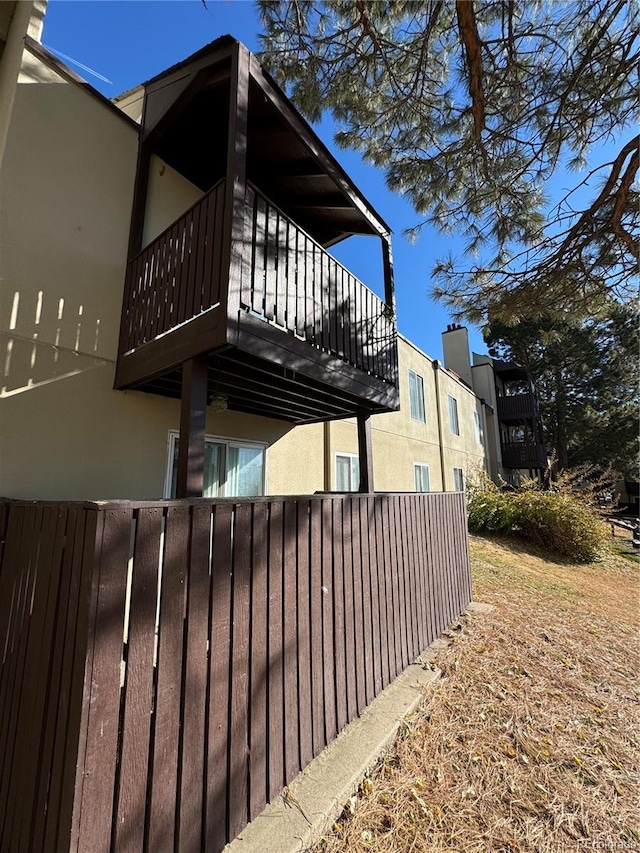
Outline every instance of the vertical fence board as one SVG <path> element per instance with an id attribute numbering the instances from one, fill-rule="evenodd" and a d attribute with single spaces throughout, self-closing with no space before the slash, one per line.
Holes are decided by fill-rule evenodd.
<path id="1" fill-rule="evenodd" d="M 437 612 L 436 591 L 437 591 L 435 579 L 437 568 L 437 556 L 434 545 L 433 512 L 433 501 L 425 502 L 425 529 L 428 546 L 427 555 L 428 577 L 429 615 L 430 620 L 429 625 L 429 643 L 433 641 L 437 636 Z"/>
<path id="2" fill-rule="evenodd" d="M 128 649 L 124 693 L 124 707 L 115 834 L 115 845 L 118 850 L 141 850 L 144 842 L 145 816 L 151 711 L 152 703 L 155 624 L 162 513 L 160 509 L 151 508 L 138 510 L 128 629 Z"/>
<path id="3" fill-rule="evenodd" d="M 206 796 L 206 850 L 220 850 L 226 842 L 227 834 L 228 793 L 227 788 L 227 758 L 228 754 L 232 600 L 231 552 L 232 532 L 232 507 L 227 504 L 214 506 L 213 529 L 209 643 L 210 647 L 209 672 L 209 691 Z"/>
<path id="4" fill-rule="evenodd" d="M 333 561 L 333 545 L 334 541 L 333 522 L 333 501 L 329 499 L 324 499 L 321 504 L 322 510 L 322 575 L 323 607 L 322 620 L 324 688 L 325 739 L 328 744 L 338 733 L 335 668 L 334 594 Z"/>
<path id="5" fill-rule="evenodd" d="M 408 499 L 408 495 L 400 497 L 407 534 L 405 545 L 405 552 L 408 563 L 408 569 L 405 594 L 407 602 L 407 608 L 410 618 L 410 627 L 409 638 L 410 642 L 409 655 L 409 662 L 413 661 L 421 650 L 418 633 L 419 629 L 417 603 L 419 595 L 419 583 L 416 568 L 416 546 L 417 535 L 412 514 L 412 508 L 414 501 Z"/>
<path id="6" fill-rule="evenodd" d="M 341 501 L 342 507 L 342 546 L 344 574 L 344 630 L 345 668 L 347 703 L 347 715 L 346 722 L 355 718 L 358 712 L 357 705 L 356 676 L 357 659 L 356 655 L 355 614 L 352 542 L 351 505 L 354 499 L 352 496 L 347 496 Z"/>
<path id="7" fill-rule="evenodd" d="M 414 500 L 409 501 L 415 538 L 415 566 L 417 587 L 416 594 L 416 603 L 419 649 L 423 650 L 428 646 L 427 635 L 426 601 L 425 590 L 425 554 L 424 531 L 420 515 L 423 495 L 417 495 Z"/>
<path id="8" fill-rule="evenodd" d="M 323 647 L 322 626 L 322 614 L 324 594 L 322 575 L 322 501 L 315 500 L 310 503 L 310 602 L 311 686 L 312 696 L 311 703 L 313 746 L 313 755 L 318 755 L 326 745 L 324 721 Z"/>
<path id="9" fill-rule="evenodd" d="M 337 731 L 341 731 L 348 721 L 347 700 L 347 682 L 345 640 L 345 583 L 343 553 L 343 537 L 342 498 L 333 498 L 332 503 L 333 528 L 333 608 L 335 666 L 336 713 Z"/>
<path id="10" fill-rule="evenodd" d="M 394 496 L 391 501 L 393 512 L 393 532 L 395 537 L 396 551 L 392 557 L 398 592 L 401 630 L 400 635 L 400 646 L 401 650 L 400 665 L 400 671 L 404 670 L 410 661 L 409 650 L 409 638 L 410 630 L 408 614 L 408 605 L 406 593 L 407 572 L 406 551 L 407 544 L 405 519 L 402 509 L 400 496 Z"/>
<path id="11" fill-rule="evenodd" d="M 22 684 L 18 701 L 19 706 L 13 767 L 11 777 L 7 816 L 8 822 L 5 826 L 5 839 L 9 840 L 8 849 L 17 851 L 26 846 L 23 837 L 23 827 L 28 837 L 30 827 L 23 825 L 27 805 L 33 798 L 32 786 L 38 764 L 42 719 L 42 706 L 49 684 L 48 660 L 58 591 L 59 565 L 52 559 L 60 516 L 59 511 L 52 507 L 44 510 L 40 541 L 36 561 L 36 574 Z"/>
<path id="12" fill-rule="evenodd" d="M 283 598 L 283 617 L 284 633 L 283 637 L 284 679 L 284 741 L 285 779 L 288 784 L 300 770 L 298 689 L 297 612 L 297 562 L 296 539 L 296 501 L 286 501 L 284 507 L 284 575 Z"/>
<path id="13" fill-rule="evenodd" d="M 387 596 L 387 582 L 385 566 L 384 539 L 384 532 L 382 506 L 383 498 L 373 499 L 373 506 L 375 521 L 375 533 L 376 563 L 378 580 L 379 626 L 379 640 L 381 667 L 382 689 L 386 687 L 390 681 L 392 640 L 392 632 L 387 615 L 390 602 L 391 590 Z"/>
<path id="14" fill-rule="evenodd" d="M 188 547 L 189 513 L 187 506 L 169 507 L 166 511 L 158 644 L 153 747 L 151 754 L 152 773 L 150 780 L 148 830 L 148 849 L 161 853 L 174 850 L 175 824 L 179 759 L 180 715 L 182 691 L 183 644 Z"/>
<path id="15" fill-rule="evenodd" d="M 236 504 L 233 549 L 233 590 L 232 667 L 230 679 L 231 696 L 230 705 L 229 774 L 228 790 L 229 804 L 229 835 L 234 838 L 247 823 L 248 813 L 248 679 L 249 667 L 248 623 L 250 614 L 251 506 L 249 502 Z"/>
<path id="16" fill-rule="evenodd" d="M 268 730 L 267 725 L 268 632 L 267 550 L 268 538 L 268 506 L 264 503 L 258 503 L 253 506 L 251 577 L 251 613 L 249 623 L 251 636 L 249 702 L 250 715 L 249 726 L 249 819 L 253 820 L 268 801 L 267 764 Z"/>
<path id="17" fill-rule="evenodd" d="M 45 548 L 44 558 L 50 564 L 50 578 L 42 639 L 41 654 L 36 664 L 37 691 L 33 709 L 31 731 L 27 746 L 31 764 L 24 760 L 22 769 L 24 777 L 22 802 L 18 809 L 22 816 L 22 823 L 19 833 L 20 842 L 16 850 L 28 850 L 36 821 L 41 823 L 44 817 L 45 805 L 43 800 L 39 800 L 40 774 L 48 775 L 51 750 L 50 717 L 55 716 L 58 702 L 59 679 L 61 664 L 61 627 L 66 615 L 68 587 L 63 569 L 63 563 L 68 515 L 68 507 L 57 507 L 52 514 L 52 522 L 55 526 L 53 548 L 50 552 Z"/>
<path id="18" fill-rule="evenodd" d="M 81 805 L 78 848 L 98 851 L 109 849 L 113 810 L 113 792 L 116 772 L 120 694 L 120 671 L 123 647 L 124 609 L 132 513 L 131 509 L 105 510 L 102 544 L 99 569 L 97 607 L 93 629 L 90 706 L 89 710 Z"/>
<path id="19" fill-rule="evenodd" d="M 35 786 L 34 804 L 31 820 L 29 848 L 36 851 L 41 850 L 47 814 L 47 795 L 56 784 L 53 778 L 53 768 L 56 734 L 65 732 L 68 709 L 65 664 L 70 664 L 71 658 L 66 642 L 67 626 L 74 626 L 77 614 L 77 603 L 72 574 L 74 541 L 75 543 L 78 509 L 63 509 L 67 516 L 64 534 L 60 537 L 60 555 L 61 567 L 59 597 L 56 610 L 55 634 L 52 644 L 50 690 L 46 700 L 43 737 Z M 25 806 L 24 813 L 29 812 Z"/>
<path id="20" fill-rule="evenodd" d="M 311 681 L 311 636 L 310 613 L 310 507 L 308 501 L 299 500 L 297 506 L 297 594 L 298 635 L 297 642 L 298 680 L 299 735 L 300 749 L 300 767 L 304 768 L 313 758 L 313 735 Z"/>
<path id="21" fill-rule="evenodd" d="M 369 704 L 381 689 L 379 673 L 379 649 L 373 640 L 378 635 L 379 627 L 377 612 L 378 608 L 377 587 L 377 573 L 375 569 L 375 535 L 373 511 L 373 499 L 369 497 L 363 497 L 360 512 L 360 545 L 362 553 L 364 628 L 365 640 L 366 703 Z"/>
<path id="22" fill-rule="evenodd" d="M 187 597 L 186 641 L 184 665 L 184 689 L 181 740 L 181 764 L 178 850 L 190 851 L 200 849 L 203 825 L 203 790 L 205 739 L 205 718 L 208 672 L 207 664 L 209 581 L 209 557 L 211 510 L 209 506 L 195 505 L 191 511 L 191 519 Z"/>
<path id="23" fill-rule="evenodd" d="M 365 500 L 360 497 L 354 497 L 350 500 L 351 526 L 351 540 L 353 583 L 353 588 L 355 671 L 357 713 L 361 712 L 366 705 L 366 651 L 364 625 L 364 612 L 365 602 L 360 534 L 360 509 Z"/>
<path id="24" fill-rule="evenodd" d="M 4 751 L 0 777 L 0 848 L 11 849 L 12 785 L 19 764 L 17 750 L 19 716 L 27 657 L 32 601 L 38 584 L 37 559 L 39 540 L 42 531 L 43 507 L 33 507 L 25 526 L 27 535 L 23 536 L 20 546 L 17 565 L 23 576 L 15 611 L 10 639 L 6 686 L 3 697 L 4 714 L 0 740 Z"/>
<path id="25" fill-rule="evenodd" d="M 268 797 L 271 801 L 282 789 L 285 783 L 284 762 L 284 690 L 283 667 L 283 501 L 273 501 L 270 506 L 269 535 L 269 568 L 268 572 L 269 618 L 268 636 L 269 640 L 269 676 L 268 691 L 269 715 L 268 750 L 269 786 Z"/>
<path id="26" fill-rule="evenodd" d="M 64 628 L 64 658 L 62 670 L 49 780 L 42 779 L 42 803 L 46 802 L 46 822 L 36 822 L 33 851 L 69 848 L 75 769 L 79 752 L 79 731 L 81 718 L 89 619 L 89 605 L 91 594 L 97 524 L 97 513 L 71 508 L 69 516 L 65 559 L 70 559 L 70 585 L 67 618 Z M 91 543 L 90 560 L 85 559 L 85 540 Z"/>

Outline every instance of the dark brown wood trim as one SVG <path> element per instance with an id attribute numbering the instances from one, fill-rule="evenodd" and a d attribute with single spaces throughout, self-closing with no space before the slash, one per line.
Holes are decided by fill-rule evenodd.
<path id="1" fill-rule="evenodd" d="M 374 475 L 372 451 L 371 421 L 369 412 L 364 411 L 360 411 L 357 416 L 358 445 L 360 477 L 359 492 L 365 494 L 374 492 Z"/>
<path id="2" fill-rule="evenodd" d="M 230 57 L 234 51 L 238 41 L 231 36 L 224 34 L 189 56 L 144 82 L 144 88 L 150 91 L 159 89 L 170 84 L 181 77 L 185 70 L 189 72 L 196 71 L 202 68 L 212 66 Z"/>
<path id="3" fill-rule="evenodd" d="M 127 256 L 129 261 L 140 251 L 142 247 L 149 176 L 152 151 L 149 145 L 141 140 L 139 144 L 134 189 Z"/>
<path id="4" fill-rule="evenodd" d="M 225 338 L 224 318 L 219 306 L 207 311 L 194 319 L 129 353 L 118 358 L 115 375 L 114 386 L 115 390 L 123 390 L 152 379 L 180 366 L 184 361 L 201 353 L 213 350 L 224 344 Z"/>
<path id="5" fill-rule="evenodd" d="M 183 363 L 181 413 L 176 492 L 177 498 L 202 497 L 204 481 L 204 458 L 208 373 L 208 360 L 206 355 L 200 355 Z"/>
<path id="6" fill-rule="evenodd" d="M 255 56 L 250 55 L 250 68 L 252 77 L 269 100 L 275 106 L 282 117 L 304 143 L 315 159 L 320 163 L 327 173 L 371 226 L 374 232 L 381 236 L 389 233 L 391 229 L 365 199 L 346 173 L 319 139 L 303 117 L 290 102 L 276 83 L 260 65 Z"/>
<path id="7" fill-rule="evenodd" d="M 245 202 L 249 81 L 249 51 L 239 42 L 232 58 L 229 112 L 225 208 L 225 222 L 223 230 L 223 248 L 222 281 L 227 277 L 224 272 L 228 269 L 228 286 L 226 292 L 226 305 L 222 304 L 223 311 L 230 320 L 227 330 L 228 343 L 236 343 L 238 331 L 237 322 L 240 309 L 241 287 L 242 245 L 244 230 L 244 218 L 247 211 Z"/>
<path id="8" fill-rule="evenodd" d="M 394 282 L 393 263 L 390 233 L 381 237 L 382 247 L 385 303 L 391 309 L 394 319 L 396 316 L 395 283 Z"/>
<path id="9" fill-rule="evenodd" d="M 154 119 L 153 123 L 148 126 L 142 125 L 141 138 L 155 144 L 165 131 L 174 121 L 206 83 L 208 78 L 208 69 L 206 67 L 191 73 L 183 88 L 174 95 L 170 94 L 167 99 L 166 107 Z M 145 92 L 145 102 L 158 93 L 159 92 Z"/>
<path id="10" fill-rule="evenodd" d="M 365 400 L 372 410 L 386 409 L 393 412 L 399 408 L 399 395 L 397 386 L 383 381 L 326 353 L 319 351 L 304 341 L 300 341 L 289 335 L 285 335 L 278 329 L 245 313 L 241 319 L 238 347 L 244 351 L 281 364 L 297 373 L 302 373 L 327 384 L 340 388 L 341 392 L 351 395 L 356 406 L 362 406 Z"/>

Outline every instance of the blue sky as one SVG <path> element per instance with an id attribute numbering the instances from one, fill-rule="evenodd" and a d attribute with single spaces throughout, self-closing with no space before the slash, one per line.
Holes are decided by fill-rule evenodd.
<path id="1" fill-rule="evenodd" d="M 105 95 L 111 97 L 149 78 L 223 34 L 228 33 L 244 42 L 250 50 L 257 51 L 260 26 L 255 6 L 251 0 L 208 0 L 206 10 L 199 0 L 64 0 L 49 0 L 42 42 Z M 393 229 L 393 250 L 399 330 L 430 355 L 441 359 L 440 334 L 451 320 L 446 311 L 429 299 L 430 272 L 436 260 L 455 247 L 455 241 L 447 241 L 434 231 L 424 230 L 417 243 L 411 244 L 403 235 L 403 230 L 416 224 L 418 217 L 409 204 L 386 189 L 382 172 L 364 164 L 357 153 L 337 149 L 332 143 L 333 123 L 327 119 L 314 128 L 377 210 Z M 381 259 L 373 238 L 352 238 L 333 251 L 354 273 L 377 291 L 381 291 Z M 487 350 L 478 331 L 469 328 L 472 348 L 480 352 Z M 69 61 L 68 57 L 94 71 L 109 82 L 91 74 Z"/>

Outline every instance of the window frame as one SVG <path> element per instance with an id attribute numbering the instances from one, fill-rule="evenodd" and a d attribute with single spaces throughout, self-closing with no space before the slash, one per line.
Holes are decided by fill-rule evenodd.
<path id="1" fill-rule="evenodd" d="M 455 467 L 452 468 L 454 480 L 454 492 L 465 492 L 465 488 L 464 471 L 462 468 L 453 466 Z M 456 487 L 459 485 L 456 482 L 456 472 L 459 472 L 460 484 L 461 488 Z"/>
<path id="2" fill-rule="evenodd" d="M 424 377 L 408 367 L 409 408 L 411 420 L 420 423 L 426 424 L 426 410 L 424 384 Z M 416 383 L 416 394 L 419 389 L 418 412 L 414 412 L 413 399 L 411 391 L 412 383 L 412 375 L 415 379 Z"/>
<path id="3" fill-rule="evenodd" d="M 453 395 L 449 394 L 448 395 L 449 426 L 451 435 L 460 436 L 460 426 L 457 399 Z M 454 422 L 455 424 L 455 431 L 454 428 Z"/>
<path id="4" fill-rule="evenodd" d="M 430 466 L 428 463 L 414 462 L 413 464 L 414 478 L 414 490 L 416 493 L 425 494 L 431 492 L 430 483 Z M 428 487 L 426 490 L 421 488 L 417 489 L 417 481 L 416 476 L 417 472 L 422 472 L 423 469 L 426 469 L 427 475 L 427 483 Z M 422 487 L 422 482 L 420 484 Z"/>
<path id="5" fill-rule="evenodd" d="M 476 443 L 483 445 L 484 443 L 484 432 L 480 413 L 476 410 L 474 413 L 474 425 L 475 431 Z"/>
<path id="6" fill-rule="evenodd" d="M 360 482 L 359 462 L 360 463 L 359 455 L 360 454 L 342 451 L 334 451 L 334 464 L 333 468 L 335 491 L 341 493 L 358 493 Z M 350 473 L 349 471 L 350 480 L 353 481 L 354 475 L 354 460 L 356 461 L 358 467 L 355 486 L 346 492 L 343 492 L 338 489 L 338 474 L 337 463 L 338 457 L 348 458 L 350 461 Z"/>
<path id="7" fill-rule="evenodd" d="M 224 497 L 245 497 L 249 498 L 252 496 L 245 496 L 227 495 L 226 491 L 227 487 L 229 448 L 234 447 L 245 447 L 263 450 L 262 481 L 262 493 L 256 497 L 265 496 L 267 487 L 267 455 L 268 442 L 229 437 L 209 434 L 205 434 L 205 442 L 223 445 L 222 464 L 223 470 L 221 476 L 220 494 L 208 499 L 213 500 Z M 170 429 L 168 433 L 167 446 L 167 461 L 163 494 L 163 500 L 174 500 L 171 496 L 173 473 L 173 461 L 177 442 L 179 438 L 179 430 Z"/>

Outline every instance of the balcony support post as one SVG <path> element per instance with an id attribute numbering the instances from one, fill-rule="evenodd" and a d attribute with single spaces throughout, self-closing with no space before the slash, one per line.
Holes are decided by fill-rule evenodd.
<path id="1" fill-rule="evenodd" d="M 200 355 L 183 363 L 180 432 L 176 492 L 176 498 L 202 497 L 204 482 L 204 457 L 206 417 L 208 360 L 206 355 Z"/>
<path id="2" fill-rule="evenodd" d="M 222 310 L 227 318 L 227 343 L 237 343 L 239 332 L 238 326 L 241 298 L 241 273 L 243 253 L 247 247 L 243 246 L 246 209 L 246 168 L 250 54 L 242 44 L 237 44 L 232 59 L 230 93 L 226 174 L 225 217 L 223 240 L 222 277 L 228 280 L 228 288 L 222 288 Z"/>
<path id="3" fill-rule="evenodd" d="M 371 418 L 370 413 L 360 410 L 357 416 L 357 423 L 360 477 L 359 488 L 359 493 L 369 494 L 374 492 L 374 480 L 372 450 L 371 427 Z"/>

